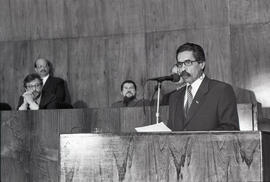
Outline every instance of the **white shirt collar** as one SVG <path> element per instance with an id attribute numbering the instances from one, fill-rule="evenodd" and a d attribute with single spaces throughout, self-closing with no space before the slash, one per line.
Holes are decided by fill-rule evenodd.
<path id="1" fill-rule="evenodd" d="M 205 75 L 203 72 L 202 75 L 196 80 L 191 84 L 189 84 L 187 82 L 186 89 L 187 91 L 188 86 L 191 85 L 192 88 L 191 91 L 193 98 L 194 98 L 202 82 L 205 77 Z M 186 93 L 185 95 L 185 99 L 184 103 L 186 102 L 187 98 Z"/>
<path id="2" fill-rule="evenodd" d="M 47 80 L 50 75 L 48 73 L 48 75 L 42 78 L 43 82 L 43 86 L 44 86 Z"/>
<path id="3" fill-rule="evenodd" d="M 205 77 L 205 75 L 203 72 L 202 75 L 196 80 L 191 84 L 192 88 L 191 93 L 192 91 L 193 98 L 194 98 L 202 82 Z M 189 85 L 188 83 L 187 86 Z"/>

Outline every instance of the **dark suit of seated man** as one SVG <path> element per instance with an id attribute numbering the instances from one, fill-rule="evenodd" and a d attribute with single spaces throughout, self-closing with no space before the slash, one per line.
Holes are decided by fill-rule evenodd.
<path id="1" fill-rule="evenodd" d="M 46 92 L 45 93 L 42 89 L 43 86 L 41 77 L 37 74 L 33 73 L 35 74 L 30 74 L 25 77 L 24 81 L 24 85 L 25 91 L 22 96 L 20 96 L 17 109 L 20 110 L 31 110 L 50 109 L 57 109 L 57 101 L 56 96 L 50 93 Z"/>
<path id="2" fill-rule="evenodd" d="M 168 127 L 175 131 L 192 131 L 227 130 L 239 130 L 239 125 L 237 109 L 236 98 L 233 89 L 229 84 L 208 78 L 204 73 L 205 65 L 205 55 L 203 49 L 198 45 L 191 43 L 187 43 L 182 45 L 177 49 L 176 54 L 177 64 L 180 76 L 182 77 L 186 84 L 186 85 L 170 95 L 169 102 L 169 116 Z"/>
<path id="3" fill-rule="evenodd" d="M 149 100 L 139 99 L 139 101 L 136 97 L 137 87 L 135 83 L 131 80 L 125 80 L 121 85 L 121 95 L 123 96 L 123 100 L 118 101 L 112 104 L 112 107 L 133 107 L 146 105 L 145 106 L 151 105 L 150 104 Z"/>

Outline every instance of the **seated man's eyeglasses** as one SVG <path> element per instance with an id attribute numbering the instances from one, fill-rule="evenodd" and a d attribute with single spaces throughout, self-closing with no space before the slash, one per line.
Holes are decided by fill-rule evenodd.
<path id="1" fill-rule="evenodd" d="M 32 89 L 39 88 L 43 85 L 40 83 L 33 85 L 26 85 L 27 90 L 28 89 Z"/>
<path id="2" fill-rule="evenodd" d="M 194 63 L 192 62 L 199 62 L 196 60 L 194 61 L 190 60 L 186 60 L 182 62 L 177 62 L 176 65 L 179 69 L 180 68 L 184 65 L 186 66 L 190 66 Z"/>

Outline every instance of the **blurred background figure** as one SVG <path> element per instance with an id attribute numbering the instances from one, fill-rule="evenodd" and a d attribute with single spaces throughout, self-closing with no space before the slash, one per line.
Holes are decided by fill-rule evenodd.
<path id="1" fill-rule="evenodd" d="M 146 105 L 144 106 L 150 105 L 150 104 L 149 100 L 141 99 L 137 99 L 136 97 L 137 91 L 137 87 L 134 81 L 130 80 L 125 80 L 121 85 L 121 92 L 122 100 L 116 102 L 112 104 L 112 107 L 132 107 L 141 106 Z"/>

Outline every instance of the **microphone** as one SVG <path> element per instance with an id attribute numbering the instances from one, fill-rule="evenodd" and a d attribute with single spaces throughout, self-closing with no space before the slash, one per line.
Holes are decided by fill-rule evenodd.
<path id="1" fill-rule="evenodd" d="M 169 76 L 157 77 L 148 79 L 147 81 L 156 81 L 160 82 L 167 81 L 178 82 L 180 79 L 180 75 L 175 73 L 176 74 L 173 74 Z"/>

